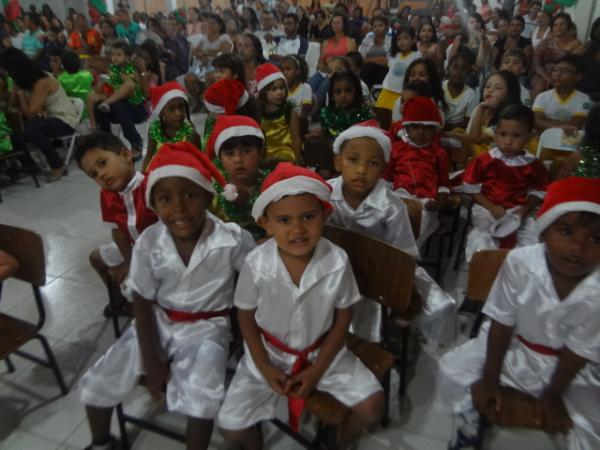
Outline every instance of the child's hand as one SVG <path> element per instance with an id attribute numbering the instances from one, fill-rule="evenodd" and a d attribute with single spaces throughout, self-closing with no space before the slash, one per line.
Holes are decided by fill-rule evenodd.
<path id="1" fill-rule="evenodd" d="M 430 200 L 425 203 L 425 209 L 429 211 L 435 211 L 439 209 L 439 207 L 438 203 L 434 200 Z"/>
<path id="2" fill-rule="evenodd" d="M 544 431 L 550 434 L 555 434 L 560 433 L 565 434 L 572 428 L 573 423 L 560 396 L 543 393 L 540 400 L 542 406 L 541 410 L 543 415 Z"/>
<path id="3" fill-rule="evenodd" d="M 499 219 L 503 217 L 506 213 L 506 212 L 505 208 L 499 205 L 492 205 L 489 210 L 491 214 L 495 219 Z"/>
<path id="4" fill-rule="evenodd" d="M 498 102 L 497 99 L 492 97 L 488 100 L 486 100 L 480 104 L 482 105 L 480 106 L 485 107 L 490 109 L 494 109 L 498 106 Z"/>
<path id="5" fill-rule="evenodd" d="M 483 377 L 473 384 L 471 387 L 472 400 L 476 410 L 483 414 L 491 420 L 500 412 L 502 406 L 501 401 L 500 387 L 497 382 L 493 382 Z"/>
<path id="6" fill-rule="evenodd" d="M 321 378 L 323 374 L 314 365 L 310 365 L 290 379 L 287 384 L 288 390 L 291 395 L 302 398 L 305 398 L 313 392 Z"/>
<path id="7" fill-rule="evenodd" d="M 277 367 L 272 364 L 268 364 L 266 367 L 262 368 L 261 372 L 266 379 L 272 389 L 277 393 L 284 396 L 288 396 L 288 388 L 287 386 L 288 378 L 287 374 Z"/>
<path id="8" fill-rule="evenodd" d="M 146 386 L 153 398 L 157 400 L 161 400 L 164 397 L 166 386 L 170 378 L 170 372 L 168 363 L 154 361 L 146 371 Z"/>
<path id="9" fill-rule="evenodd" d="M 108 273 L 112 280 L 117 284 L 121 284 L 127 275 L 129 268 L 129 263 L 124 262 L 116 266 L 108 268 Z"/>

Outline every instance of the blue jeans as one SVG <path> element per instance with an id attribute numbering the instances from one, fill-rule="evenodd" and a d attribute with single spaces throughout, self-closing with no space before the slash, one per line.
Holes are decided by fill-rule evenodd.
<path id="1" fill-rule="evenodd" d="M 124 137 L 129 141 L 131 148 L 142 149 L 143 145 L 143 141 L 136 128 L 135 125 L 144 122 L 147 118 L 147 112 L 143 103 L 137 106 L 132 105 L 126 100 L 120 100 L 110 105 L 110 111 L 106 113 L 99 110 L 98 107 L 99 103 L 95 105 L 94 110 L 99 128 L 103 131 L 110 132 L 110 127 L 111 123 L 116 123 L 120 125 L 123 131 Z"/>
<path id="2" fill-rule="evenodd" d="M 324 77 L 321 73 L 317 71 L 307 81 L 311 88 L 316 98 L 316 105 L 315 112 L 313 116 L 313 120 L 320 121 L 320 110 L 324 105 L 327 95 L 329 88 L 329 77 Z"/>
<path id="3" fill-rule="evenodd" d="M 25 123 L 25 136 L 27 140 L 38 148 L 44 155 L 49 165 L 53 169 L 59 169 L 65 164 L 58 154 L 52 143 L 53 138 L 72 135 L 75 131 L 72 127 L 56 117 L 48 116 L 50 117 L 35 117 L 28 119 Z"/>

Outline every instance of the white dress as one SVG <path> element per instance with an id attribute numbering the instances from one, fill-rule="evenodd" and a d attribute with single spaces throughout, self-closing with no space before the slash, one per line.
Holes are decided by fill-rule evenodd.
<path id="1" fill-rule="evenodd" d="M 134 247 L 127 287 L 145 299 L 156 300 L 155 309 L 157 327 L 163 352 L 170 361 L 170 375 L 166 395 L 168 410 L 192 417 L 210 419 L 215 417 L 224 396 L 224 383 L 230 333 L 229 317 L 219 317 L 191 322 L 172 322 L 162 308 L 185 312 L 218 311 L 232 307 L 235 273 L 240 270 L 246 254 L 255 245 L 251 236 L 236 224 L 225 223 L 208 214 L 205 227 L 186 267 L 181 259 L 169 231 L 161 221 L 152 225 L 141 234 Z M 85 404 L 100 407 L 111 407 L 121 402 L 137 385 L 144 370 L 135 325 L 132 325 L 80 379 L 78 388 L 80 400 Z"/>
<path id="2" fill-rule="evenodd" d="M 380 180 L 357 209 L 353 209 L 345 200 L 342 192 L 343 180 L 341 176 L 327 181 L 333 188 L 330 201 L 335 208 L 327 221 L 331 224 L 371 236 L 394 246 L 416 258 L 420 257 L 418 249 L 413 235 L 406 205 L 397 191 L 393 191 L 384 180 Z M 428 341 L 438 342 L 446 320 L 451 317 L 455 303 L 454 299 L 440 288 L 433 278 L 420 266 L 415 267 L 415 286 L 424 303 L 423 311 L 415 321 Z M 354 307 L 353 332 L 366 339 L 376 343 L 380 340 L 381 313 L 379 304 L 366 298 Z"/>
<path id="3" fill-rule="evenodd" d="M 525 346 L 515 335 L 520 335 L 528 341 L 556 349 L 566 348 L 589 361 L 573 380 L 563 396 L 564 403 L 575 426 L 567 436 L 568 449 L 600 449 L 600 310 L 600 272 L 598 268 L 581 282 L 562 302 L 556 292 L 546 262 L 545 243 L 511 250 L 493 286 L 484 309 L 484 313 L 503 325 L 514 327 L 513 337 L 505 357 L 501 378 L 501 383 L 538 397 L 549 383 L 558 361 L 558 357 L 541 354 Z M 485 360 L 489 326 L 485 323 L 478 336 L 445 355 L 439 362 L 437 405 L 457 413 L 473 409 L 469 387 L 480 378 Z"/>
<path id="4" fill-rule="evenodd" d="M 234 303 L 239 309 L 248 310 L 256 309 L 255 318 L 258 326 L 292 348 L 300 350 L 306 349 L 330 329 L 333 323 L 335 309 L 347 309 L 361 299 L 347 256 L 344 251 L 322 237 L 298 285 L 294 284 L 279 254 L 278 247 L 274 239 L 270 239 L 248 254 L 237 284 Z M 256 366 L 249 351 L 246 347 L 219 413 L 218 422 L 222 428 L 236 430 L 246 428 L 260 421 L 273 418 L 278 401 L 286 399 L 273 391 Z M 365 367 L 355 355 L 344 347 L 339 352 L 317 385 L 317 389 L 329 393 L 348 407 L 352 407 L 381 390 L 381 385 L 371 371 Z M 271 362 L 289 375 L 296 357 L 275 348 L 262 339 Z M 318 349 L 308 355 L 309 361 L 314 361 L 318 354 Z"/>

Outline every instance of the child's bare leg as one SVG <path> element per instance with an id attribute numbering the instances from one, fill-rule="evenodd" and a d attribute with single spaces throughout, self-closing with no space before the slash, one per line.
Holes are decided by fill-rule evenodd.
<path id="1" fill-rule="evenodd" d="M 108 265 L 105 263 L 100 255 L 100 250 L 101 249 L 97 248 L 91 252 L 89 256 L 89 261 L 92 266 L 108 289 L 110 286 L 110 278 L 108 274 Z"/>
<path id="2" fill-rule="evenodd" d="M 109 443 L 112 438 L 110 432 L 111 421 L 113 408 L 102 408 L 86 405 L 86 413 L 92 437 L 92 444 L 97 445 L 101 445 Z"/>
<path id="3" fill-rule="evenodd" d="M 114 314 L 121 314 L 130 315 L 130 308 L 125 298 L 122 294 L 119 285 L 113 281 L 109 274 L 109 266 L 105 263 L 100 255 L 100 250 L 97 248 L 90 253 L 89 258 L 90 263 L 105 285 L 107 289 L 109 297 L 113 295 L 113 301 L 108 303 L 103 312 L 104 317 L 110 317 Z M 117 310 L 113 312 L 112 303 L 114 303 L 117 308 Z"/>
<path id="4" fill-rule="evenodd" d="M 90 122 L 90 126 L 92 129 L 96 129 L 97 125 L 94 108 L 96 104 L 105 100 L 106 96 L 102 93 L 94 91 L 87 96 L 86 101 L 86 108 L 88 112 L 88 117 Z"/>
<path id="5" fill-rule="evenodd" d="M 226 440 L 245 450 L 262 450 L 263 444 L 263 439 L 262 430 L 259 423 L 248 428 L 240 430 L 232 430 L 220 429 L 221 432 Z"/>
<path id="6" fill-rule="evenodd" d="M 384 412 L 385 400 L 383 390 L 372 395 L 363 401 L 353 407 L 350 416 L 346 422 L 341 428 L 339 433 L 338 448 L 344 449 L 361 434 L 363 430 L 372 431 L 380 422 Z"/>
<path id="7" fill-rule="evenodd" d="M 186 438 L 186 450 L 204 450 L 208 448 L 212 434 L 213 424 L 213 420 L 188 417 L 187 416 Z"/>

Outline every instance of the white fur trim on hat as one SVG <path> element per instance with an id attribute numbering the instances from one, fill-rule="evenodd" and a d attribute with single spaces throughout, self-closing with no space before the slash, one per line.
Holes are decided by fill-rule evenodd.
<path id="1" fill-rule="evenodd" d="M 256 127 L 243 125 L 244 126 L 236 126 L 230 127 L 222 131 L 218 136 L 214 144 L 214 148 L 215 156 L 218 157 L 220 152 L 220 148 L 226 140 L 236 137 L 245 136 L 252 136 L 256 137 L 260 139 L 264 142 L 265 138 L 263 133 L 261 129 Z"/>
<path id="2" fill-rule="evenodd" d="M 278 182 L 273 185 L 261 193 L 254 203 L 252 210 L 252 215 L 256 221 L 264 215 L 264 211 L 270 203 L 277 201 L 286 196 L 305 194 L 313 194 L 322 201 L 329 202 L 330 198 L 330 190 L 323 182 L 316 179 L 304 176 L 296 176 Z"/>
<path id="3" fill-rule="evenodd" d="M 285 78 L 282 72 L 279 71 L 271 73 L 262 79 L 257 83 L 257 87 L 258 91 L 260 91 L 266 87 L 269 84 L 279 79 L 281 79 L 285 81 Z"/>
<path id="4" fill-rule="evenodd" d="M 209 103 L 205 98 L 204 103 L 208 111 L 217 114 L 225 114 L 225 108 L 221 105 L 217 105 Z M 245 105 L 249 99 L 249 93 L 245 90 L 242 95 L 238 101 L 237 108 L 238 109 Z"/>
<path id="5" fill-rule="evenodd" d="M 211 193 L 216 194 L 216 192 L 210 180 L 204 177 L 197 169 L 187 166 L 174 164 L 172 165 L 165 165 L 151 171 L 148 176 L 145 194 L 146 206 L 154 211 L 154 207 L 151 202 L 151 194 L 154 184 L 163 178 L 170 177 L 181 177 L 190 180 Z"/>
<path id="6" fill-rule="evenodd" d="M 600 215 L 600 204 L 594 202 L 582 201 L 574 201 L 561 203 L 549 209 L 537 218 L 535 225 L 535 231 L 538 236 L 550 225 L 561 216 L 573 212 L 588 212 Z"/>
<path id="7" fill-rule="evenodd" d="M 385 160 L 387 163 L 389 161 L 391 150 L 391 140 L 385 135 L 383 131 L 371 126 L 365 126 L 355 125 L 340 133 L 333 143 L 333 151 L 335 154 L 339 154 L 345 142 L 352 139 L 362 137 L 367 137 L 376 140 L 382 149 L 384 154 Z"/>
<path id="8" fill-rule="evenodd" d="M 189 104 L 189 99 L 186 93 L 179 89 L 174 89 L 167 92 L 163 95 L 158 103 L 152 112 L 152 119 L 156 119 L 160 114 L 162 110 L 170 100 L 172 100 L 176 98 L 180 98 L 184 99 Z"/>

